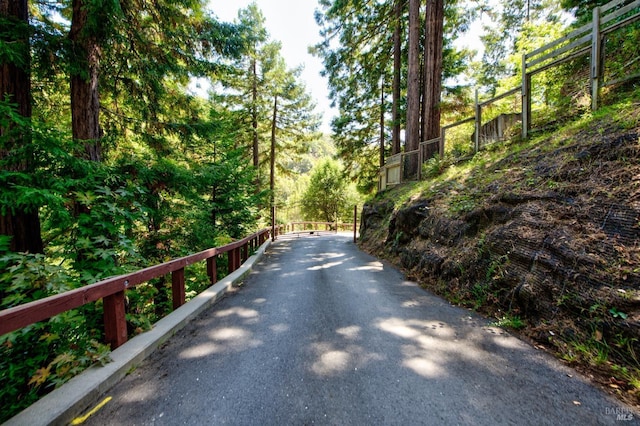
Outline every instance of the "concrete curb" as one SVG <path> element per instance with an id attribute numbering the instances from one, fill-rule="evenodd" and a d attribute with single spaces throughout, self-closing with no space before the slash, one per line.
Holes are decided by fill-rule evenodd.
<path id="1" fill-rule="evenodd" d="M 271 244 L 269 239 L 241 267 L 184 305 L 156 323 L 151 330 L 131 339 L 110 354 L 112 361 L 104 366 L 97 366 L 90 368 L 47 395 L 3 424 L 3 426 L 66 425 L 88 408 L 97 402 L 100 397 L 116 384 L 129 372 L 138 365 L 156 349 L 203 311 L 212 305 L 234 285 L 245 277 Z"/>

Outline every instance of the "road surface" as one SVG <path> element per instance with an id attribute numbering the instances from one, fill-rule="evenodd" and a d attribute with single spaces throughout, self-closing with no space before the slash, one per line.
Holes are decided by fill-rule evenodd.
<path id="1" fill-rule="evenodd" d="M 583 380 L 577 373 L 471 312 L 454 307 L 406 280 L 399 271 L 358 250 L 349 236 L 332 235 L 282 238 L 272 245 L 244 284 L 186 327 L 106 395 L 113 398 L 85 423 L 92 425 L 420 425 L 487 425 L 628 424 L 636 422 L 635 414 Z"/>

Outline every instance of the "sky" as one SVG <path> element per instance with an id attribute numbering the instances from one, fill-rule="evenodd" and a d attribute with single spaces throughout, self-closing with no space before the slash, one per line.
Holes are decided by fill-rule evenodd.
<path id="1" fill-rule="evenodd" d="M 305 66 L 301 78 L 317 104 L 316 111 L 324 116 L 320 131 L 330 133 L 330 119 L 338 113 L 331 108 L 328 93 L 327 80 L 319 74 L 323 68 L 321 59 L 308 54 L 308 47 L 321 41 L 319 30 L 314 18 L 314 11 L 318 6 L 315 0 L 210 0 L 208 8 L 223 22 L 232 22 L 237 18 L 239 9 L 244 9 L 254 1 L 265 17 L 265 26 L 270 35 L 272 40 L 282 42 L 282 55 L 290 69 L 301 65 Z"/>

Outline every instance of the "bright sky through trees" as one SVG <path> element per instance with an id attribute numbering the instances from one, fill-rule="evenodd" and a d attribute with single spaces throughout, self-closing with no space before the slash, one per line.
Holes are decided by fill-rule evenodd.
<path id="1" fill-rule="evenodd" d="M 300 65 L 304 65 L 304 70 L 301 77 L 317 104 L 317 111 L 323 113 L 323 122 L 320 130 L 326 133 L 330 132 L 329 124 L 334 113 L 330 107 L 330 103 L 326 79 L 319 75 L 322 69 L 322 61 L 308 53 L 308 47 L 320 42 L 319 29 L 314 19 L 314 13 L 318 3 L 314 0 L 236 0 L 232 1 L 210 0 L 209 7 L 220 20 L 230 22 L 237 18 L 238 10 L 245 8 L 254 1 L 266 19 L 265 25 L 270 34 L 272 40 L 282 42 L 282 55 L 290 68 Z"/>

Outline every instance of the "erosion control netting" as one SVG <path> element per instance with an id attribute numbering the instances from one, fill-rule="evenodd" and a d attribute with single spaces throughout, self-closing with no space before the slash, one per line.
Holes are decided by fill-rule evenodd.
<path id="1" fill-rule="evenodd" d="M 564 307 L 583 313 L 604 300 L 619 297 L 617 289 L 640 288 L 640 276 L 633 269 L 633 260 L 637 260 L 640 231 L 636 225 L 640 217 L 640 211 L 629 207 L 596 203 L 584 210 L 574 205 L 547 201 L 543 203 L 533 201 L 515 208 L 513 212 L 514 220 L 504 226 L 497 227 L 486 236 L 493 256 L 505 256 L 504 283 L 509 283 L 512 291 L 511 308 L 519 308 L 524 314 L 550 320 Z"/>
<path id="2" fill-rule="evenodd" d="M 486 237 L 493 255 L 504 256 L 507 261 L 504 280 L 512 286 L 510 305 L 542 320 L 552 318 L 564 309 L 573 310 L 575 314 L 588 315 L 598 303 L 614 305 L 634 315 L 639 303 L 633 297 L 625 299 L 626 289 L 640 290 L 640 246 L 640 201 L 639 197 L 640 171 L 637 160 L 640 156 L 639 134 L 635 131 L 603 140 L 599 144 L 583 146 L 579 143 L 571 146 L 542 162 L 532 159 L 537 166 L 533 166 L 534 174 L 528 178 L 554 189 L 546 192 L 502 198 L 496 201 L 513 207 L 511 214 L 513 220 L 502 226 L 494 227 Z M 627 325 L 638 326 L 640 318 L 630 314 Z"/>
<path id="3" fill-rule="evenodd" d="M 628 365 L 623 358 L 640 351 L 640 136 L 638 129 L 621 131 L 603 124 L 600 128 L 585 130 L 553 151 L 541 148 L 517 153 L 475 173 L 493 173 L 502 176 L 483 187 L 467 188 L 464 194 L 453 195 L 451 190 L 443 187 L 435 196 L 416 200 L 395 212 L 389 223 L 385 249 L 396 256 L 411 278 L 419 280 L 431 289 L 495 317 L 508 312 L 527 321 L 530 335 L 542 342 L 568 346 L 578 339 L 599 339 L 598 344 L 609 345 L 613 361 Z M 475 192 L 480 194 L 468 209 L 455 210 Z M 615 341 L 624 337 L 629 345 L 613 354 Z M 367 229 L 361 235 L 367 239 Z"/>

